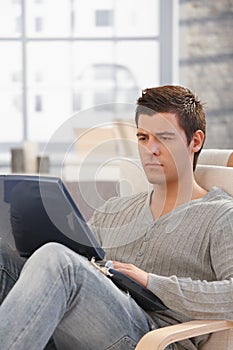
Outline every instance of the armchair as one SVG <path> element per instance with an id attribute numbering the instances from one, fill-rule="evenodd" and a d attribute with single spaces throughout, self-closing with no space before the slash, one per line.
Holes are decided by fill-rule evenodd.
<path id="1" fill-rule="evenodd" d="M 210 334 L 209 340 L 200 350 L 233 350 L 233 322 L 225 320 L 193 320 L 193 321 L 162 328 L 150 332 L 143 336 L 137 345 L 135 350 L 163 350 L 170 344 L 181 340 L 194 337 L 203 334 Z M 215 186 L 220 187 L 233 196 L 233 151 L 229 150 L 203 150 L 199 163 L 195 172 L 196 181 L 207 190 Z M 140 191 L 148 190 L 148 183 L 138 161 L 134 159 L 128 159 L 120 164 L 120 195 L 125 195 L 137 193 Z"/>

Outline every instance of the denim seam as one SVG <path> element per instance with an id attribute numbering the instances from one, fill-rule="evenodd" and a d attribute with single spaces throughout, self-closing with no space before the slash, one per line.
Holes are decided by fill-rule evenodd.
<path id="1" fill-rule="evenodd" d="M 18 278 L 19 277 L 7 269 L 2 265 L 0 265 L 0 270 L 1 270 L 8 274 L 8 276 L 14 280 L 14 282 L 16 282 Z"/>
<path id="2" fill-rule="evenodd" d="M 105 350 L 114 350 L 114 347 L 117 350 L 119 348 L 119 344 L 121 343 L 130 345 L 135 346 L 136 346 L 137 342 L 131 337 L 129 335 L 125 335 L 120 338 L 113 344 L 106 348 Z"/>
<path id="3" fill-rule="evenodd" d="M 68 296 L 67 289 L 66 290 L 66 285 L 68 285 L 66 280 L 64 278 L 63 273 L 60 277 L 62 282 L 65 287 L 66 299 L 67 306 L 67 310 L 66 310 L 67 312 L 70 308 L 70 297 L 72 296 Z M 63 271 L 71 266 L 73 265 L 69 263 L 68 263 L 63 267 Z"/>
<path id="4" fill-rule="evenodd" d="M 152 328 L 151 327 L 148 321 L 148 317 L 146 315 L 145 311 L 141 308 L 130 294 L 131 293 L 126 292 L 125 294 L 127 295 L 130 300 L 128 301 L 133 302 L 134 302 L 139 309 L 141 309 L 146 320 L 148 325 L 148 329 Z M 130 321 L 138 331 L 141 331 L 141 329 L 138 325 L 136 321 L 135 323 L 134 317 L 133 319 L 131 315 L 129 315 Z"/>

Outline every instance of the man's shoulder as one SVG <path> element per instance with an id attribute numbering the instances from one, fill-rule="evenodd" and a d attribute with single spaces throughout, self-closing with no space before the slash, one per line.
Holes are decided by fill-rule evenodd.
<path id="1" fill-rule="evenodd" d="M 218 187 L 213 187 L 209 192 L 206 197 L 206 200 L 211 203 L 220 204 L 218 205 L 224 204 L 228 204 L 233 207 L 233 197 L 225 191 L 222 189 Z"/>
<path id="2" fill-rule="evenodd" d="M 203 201 L 205 206 L 205 210 L 204 211 L 206 215 L 206 218 L 211 217 L 213 221 L 213 222 L 222 221 L 226 220 L 227 217 L 231 219 L 232 221 L 233 217 L 233 197 L 229 194 L 223 190 L 217 187 L 213 187 L 209 192 L 206 197 Z"/>

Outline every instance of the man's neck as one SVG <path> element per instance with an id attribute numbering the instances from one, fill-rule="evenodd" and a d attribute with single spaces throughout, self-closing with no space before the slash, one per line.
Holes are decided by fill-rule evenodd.
<path id="1" fill-rule="evenodd" d="M 164 215 L 173 210 L 177 207 L 182 204 L 187 203 L 192 200 L 201 198 L 206 195 L 207 191 L 201 187 L 197 184 L 194 177 L 191 182 L 188 184 L 180 186 L 176 183 L 177 184 L 170 184 L 165 186 L 161 185 L 154 185 L 153 188 L 154 189 L 151 198 L 150 208 L 154 219 L 156 219 Z"/>

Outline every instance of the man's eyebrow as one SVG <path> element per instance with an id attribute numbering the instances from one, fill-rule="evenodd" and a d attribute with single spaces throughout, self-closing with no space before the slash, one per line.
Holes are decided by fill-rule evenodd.
<path id="1" fill-rule="evenodd" d="M 163 135 L 170 136 L 174 136 L 175 134 L 175 132 L 163 131 L 165 132 L 155 132 L 154 134 L 157 136 L 165 136 Z"/>
<path id="2" fill-rule="evenodd" d="M 177 135 L 175 134 L 177 133 L 168 131 L 158 132 L 151 132 L 143 130 L 140 130 L 136 135 L 136 136 L 150 134 L 157 136 L 172 136 Z"/>
<path id="3" fill-rule="evenodd" d="M 138 131 L 136 135 L 137 136 L 141 135 L 145 135 L 149 133 L 145 131 Z"/>

